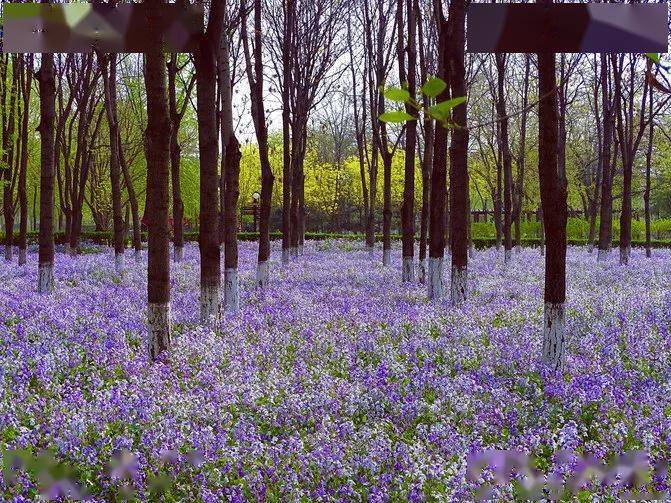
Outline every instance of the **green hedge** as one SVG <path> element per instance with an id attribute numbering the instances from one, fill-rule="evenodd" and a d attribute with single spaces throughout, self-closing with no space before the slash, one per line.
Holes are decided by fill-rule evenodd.
<path id="1" fill-rule="evenodd" d="M 363 241 L 364 236 L 360 234 L 324 233 L 307 232 L 305 236 L 306 240 L 314 241 L 336 239 L 355 241 Z M 114 238 L 111 232 L 96 232 L 82 232 L 81 237 L 82 242 L 111 246 Z M 480 236 L 473 232 L 473 245 L 479 249 L 496 246 L 496 241 L 495 237 Z M 520 243 L 526 247 L 536 247 L 540 245 L 540 239 L 536 237 L 530 237 L 524 233 Z M 242 232 L 237 234 L 240 241 L 256 241 L 258 237 L 258 232 Z M 652 240 L 650 245 L 654 248 L 671 248 L 671 240 Z M 186 242 L 198 242 L 198 232 L 188 232 L 183 235 Z M 586 246 L 586 239 L 568 238 L 568 244 L 574 246 Z M 38 232 L 27 232 L 27 238 L 30 243 L 37 243 Z M 55 236 L 55 244 L 64 244 L 64 233 L 58 231 Z M 645 241 L 640 239 L 632 239 L 632 247 L 645 247 Z M 270 232 L 270 240 L 278 240 L 282 238 L 282 232 Z M 396 241 L 401 239 L 401 234 L 392 234 L 391 239 Z M 376 234 L 376 241 L 381 242 L 382 234 Z M 620 242 L 615 239 L 612 246 L 617 247 Z M 142 239 L 146 242 L 146 233 L 142 234 Z M 130 238 L 126 237 L 126 244 L 130 245 Z M 17 234 L 14 239 L 19 239 Z M 5 237 L 0 234 L 1 239 Z"/>

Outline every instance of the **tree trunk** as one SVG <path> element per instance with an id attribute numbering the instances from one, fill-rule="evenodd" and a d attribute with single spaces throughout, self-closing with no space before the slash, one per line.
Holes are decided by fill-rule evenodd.
<path id="1" fill-rule="evenodd" d="M 120 135 L 119 138 L 119 159 L 125 185 L 128 195 L 133 224 L 133 244 L 135 260 L 139 261 L 141 258 L 142 245 L 141 240 L 141 224 L 137 196 L 133 184 L 128 165 L 127 166 Z"/>
<path id="2" fill-rule="evenodd" d="M 506 55 L 501 53 L 495 54 L 497 70 L 497 104 L 498 120 L 500 124 L 500 135 L 499 139 L 502 158 L 504 185 L 504 223 L 503 227 L 504 241 L 504 264 L 508 264 L 512 256 L 512 242 L 511 235 L 512 213 L 512 162 L 509 143 L 508 124 L 504 90 L 504 85 L 506 61 Z"/>
<path id="3" fill-rule="evenodd" d="M 416 119 L 406 122 L 405 133 L 405 152 L 403 202 L 401 209 L 402 233 L 402 281 L 407 282 L 414 281 L 414 203 L 415 181 L 415 161 L 417 137 L 417 124 Z M 415 35 L 416 26 L 413 5 L 413 0 L 397 0 L 397 46 L 400 82 L 407 83 L 407 89 L 411 99 L 415 100 L 416 82 L 416 58 Z M 404 31 L 403 12 L 404 2 L 406 9 L 408 38 L 406 46 L 403 37 Z M 406 113 L 414 116 L 416 114 L 414 108 L 406 102 Z M 406 72 L 405 52 L 408 54 Z"/>
<path id="4" fill-rule="evenodd" d="M 183 248 L 184 244 L 183 233 L 184 207 L 181 195 L 180 165 L 181 163 L 181 149 L 178 139 L 180 125 L 182 116 L 177 106 L 176 85 L 177 71 L 177 55 L 172 52 L 168 67 L 168 92 L 169 110 L 171 122 L 170 147 L 170 162 L 172 193 L 173 242 L 173 262 L 181 262 L 183 259 Z M 188 96 L 183 99 L 188 100 Z"/>
<path id="5" fill-rule="evenodd" d="M 248 80 L 252 96 L 251 103 L 251 109 L 258 145 L 261 168 L 261 190 L 259 232 L 259 244 L 257 264 L 256 283 L 259 288 L 266 288 L 269 278 L 270 240 L 270 217 L 274 180 L 269 157 L 268 134 L 263 97 L 263 69 L 262 46 L 262 0 L 254 0 L 254 30 L 253 63 L 247 35 L 246 16 L 242 20 L 241 28 Z"/>
<path id="6" fill-rule="evenodd" d="M 558 117 L 555 55 L 548 50 L 538 53 L 539 91 L 539 177 L 544 224 L 547 242 L 547 252 L 545 260 L 544 324 L 542 358 L 555 371 L 563 370 L 565 359 L 565 324 L 564 313 L 565 291 L 566 240 L 567 204 L 567 184 L 565 173 L 559 171 L 558 160 Z M 548 6 L 552 1 L 538 2 Z M 545 47 L 551 47 L 551 41 L 547 40 Z"/>
<path id="7" fill-rule="evenodd" d="M 602 111 L 603 119 L 603 142 L 601 158 L 602 178 L 599 234 L 598 255 L 597 261 L 602 261 L 606 260 L 610 249 L 612 226 L 612 183 L 611 160 L 611 147 L 613 135 L 612 124 L 612 116 L 613 112 L 610 104 L 609 93 L 609 77 L 607 55 L 603 54 L 601 58 Z"/>
<path id="8" fill-rule="evenodd" d="M 651 233 L 650 196 L 651 188 L 651 171 L 653 147 L 654 135 L 653 104 L 653 86 L 650 86 L 649 93 L 649 105 L 648 109 L 649 117 L 649 125 L 648 144 L 646 154 L 646 171 L 645 180 L 644 201 L 645 223 L 645 237 L 646 241 L 645 245 L 646 257 L 652 258 Z"/>
<path id="9" fill-rule="evenodd" d="M 525 68 L 523 90 L 522 111 L 520 121 L 520 132 L 517 181 L 515 185 L 514 220 L 515 238 L 516 252 L 521 253 L 521 223 L 524 193 L 524 188 L 526 149 L 526 137 L 528 96 L 530 68 L 530 56 L 525 54 Z"/>
<path id="10" fill-rule="evenodd" d="M 467 162 L 468 158 L 468 145 L 467 112 L 466 103 L 453 109 L 453 122 L 457 125 L 453 128 L 450 152 L 450 240 L 452 261 L 451 276 L 451 301 L 453 305 L 459 305 L 467 299 L 468 230 L 469 208 L 469 179 Z M 448 55 L 451 73 L 450 79 L 452 97 L 466 96 L 464 56 L 465 50 L 465 26 L 466 4 L 465 0 L 452 0 L 449 7 L 449 16 L 452 27 Z"/>
<path id="11" fill-rule="evenodd" d="M 241 155 L 238 142 L 235 135 L 231 135 L 226 149 L 225 166 L 225 178 L 224 237 L 225 252 L 224 289 L 225 311 L 232 313 L 239 311 L 238 276 L 238 271 L 237 214 L 236 210 L 239 194 L 239 176 Z"/>
<path id="12" fill-rule="evenodd" d="M 25 60 L 22 59 L 21 70 L 21 84 L 23 100 L 23 110 L 21 130 L 21 152 L 20 169 L 18 186 L 20 210 L 19 253 L 19 266 L 26 264 L 27 247 L 28 207 L 26 188 L 27 171 L 28 167 L 29 129 L 29 120 L 30 98 L 32 85 L 33 63 L 33 54 L 25 56 Z"/>
<path id="13" fill-rule="evenodd" d="M 222 21 L 216 17 L 222 15 L 222 0 L 212 2 L 207 32 L 203 37 L 194 58 L 196 73 L 198 130 L 200 165 L 200 224 L 199 228 L 200 268 L 200 319 L 202 324 L 215 326 L 219 323 L 220 309 L 220 264 L 219 205 L 218 140 L 216 111 L 217 107 L 217 96 L 216 87 L 217 75 L 216 58 L 221 36 L 221 30 L 212 30 L 214 26 Z"/>
<path id="14" fill-rule="evenodd" d="M 14 135 L 16 119 L 17 98 L 19 78 L 18 63 L 18 55 L 11 55 L 12 69 L 12 81 L 10 90 L 9 107 L 9 112 L 3 133 L 3 162 L 4 166 L 2 170 L 5 176 L 3 191 L 3 205 L 5 225 L 5 260 L 11 262 L 13 257 L 14 217 L 15 210 L 13 202 L 13 198 L 14 176 L 12 170 L 14 163 L 15 148 Z M 10 59 L 7 55 L 7 61 L 6 65 Z M 1 104 L 4 108 L 5 103 Z"/>
<path id="15" fill-rule="evenodd" d="M 170 122 L 167 99 L 165 58 L 162 49 L 163 41 L 158 28 L 163 0 L 144 0 L 149 7 L 148 14 L 147 35 L 151 40 L 150 49 L 146 54 L 145 80 L 147 101 L 147 117 L 148 121 L 146 134 L 147 148 L 147 207 L 145 212 L 148 218 L 148 326 L 149 356 L 153 361 L 170 348 L 171 331 L 170 312 L 170 272 L 168 216 L 169 206 L 169 167 L 170 145 Z"/>
<path id="16" fill-rule="evenodd" d="M 291 72 L 293 67 L 291 57 L 292 39 L 296 5 L 294 0 L 287 0 L 285 6 L 282 51 L 283 80 L 282 91 L 282 119 L 283 141 L 283 200 L 282 223 L 282 264 L 288 264 L 291 256 L 292 234 L 297 229 L 292 229 L 292 194 L 293 180 L 291 147 L 292 143 L 291 132 L 290 99 L 290 90 L 292 86 Z"/>
<path id="17" fill-rule="evenodd" d="M 121 194 L 121 173 L 119 155 L 120 150 L 116 89 L 116 69 L 117 59 L 116 54 L 112 53 L 102 57 L 103 80 L 105 95 L 105 105 L 109 129 L 110 141 L 110 175 L 112 194 L 113 224 L 113 238 L 115 257 L 115 267 L 118 273 L 124 271 L 124 225 L 122 213 Z"/>
<path id="18" fill-rule="evenodd" d="M 54 191 L 54 155 L 55 151 L 54 132 L 55 110 L 55 91 L 54 58 L 53 54 L 46 53 L 41 55 L 41 66 L 38 74 L 40 103 L 40 123 L 38 129 L 41 138 L 40 171 L 40 210 L 39 243 L 38 294 L 50 294 L 54 289 L 54 248 L 53 225 Z"/>

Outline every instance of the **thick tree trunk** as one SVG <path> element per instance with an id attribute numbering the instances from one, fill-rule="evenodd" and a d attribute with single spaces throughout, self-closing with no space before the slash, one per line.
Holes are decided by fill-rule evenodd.
<path id="1" fill-rule="evenodd" d="M 544 225 L 547 238 L 547 252 L 545 261 L 544 323 L 542 359 L 555 371 L 563 370 L 565 359 L 565 342 L 566 336 L 564 322 L 566 248 L 567 196 L 567 183 L 565 173 L 559 171 L 558 160 L 558 119 L 557 92 L 555 56 L 550 50 L 538 53 L 539 92 L 539 176 Z M 551 43 L 547 40 L 547 47 L 551 47 Z M 552 1 L 542 1 L 544 5 Z"/>
<path id="2" fill-rule="evenodd" d="M 199 229 L 200 267 L 200 283 L 201 287 L 200 300 L 200 319 L 202 324 L 217 326 L 219 321 L 220 311 L 220 245 L 218 211 L 219 206 L 218 137 L 216 113 L 217 103 L 216 82 L 217 78 L 216 57 L 220 35 L 215 39 L 208 32 L 203 38 L 195 55 L 195 63 L 197 84 L 197 108 L 200 166 L 200 222 Z M 212 11 L 222 1 L 212 3 Z M 213 19 L 214 13 L 210 12 L 210 19 Z"/>
<path id="3" fill-rule="evenodd" d="M 427 286 L 427 292 L 429 300 L 439 300 L 444 296 L 443 269 L 443 264 L 446 236 L 447 169 L 447 129 L 438 123 L 433 134 L 432 145 L 433 154 L 430 179 L 429 206 L 429 256 Z M 438 76 L 448 83 L 445 89 L 437 98 L 438 103 L 450 99 L 449 84 L 449 61 L 446 47 L 449 41 L 449 25 L 443 14 L 441 6 L 437 4 L 435 14 L 437 19 L 439 40 L 438 45 Z"/>
<path id="4" fill-rule="evenodd" d="M 225 263 L 224 278 L 225 283 L 224 294 L 224 305 L 226 313 L 236 313 L 239 309 L 238 278 L 237 272 L 238 260 L 237 225 L 238 221 L 236 209 L 239 195 L 239 176 L 241 155 L 238 142 L 235 135 L 231 135 L 229 142 L 226 147 L 225 168 L 225 185 L 224 230 Z"/>
<path id="5" fill-rule="evenodd" d="M 457 125 L 453 128 L 450 152 L 450 240 L 452 261 L 451 288 L 451 301 L 453 305 L 459 305 L 467 299 L 468 232 L 469 204 L 468 146 L 467 111 L 465 103 L 456 107 L 453 111 L 453 122 Z M 464 55 L 465 49 L 465 26 L 466 4 L 465 0 L 452 0 L 449 7 L 449 16 L 452 27 L 448 55 L 451 73 L 450 79 L 452 97 L 466 96 Z"/>
<path id="6" fill-rule="evenodd" d="M 602 261 L 606 260 L 610 249 L 612 226 L 612 182 L 611 159 L 611 147 L 613 135 L 612 122 L 613 113 L 609 97 L 609 77 L 607 55 L 603 54 L 601 58 L 602 111 L 603 119 L 603 126 L 602 130 L 603 134 L 601 161 L 602 177 L 599 233 L 598 256 L 597 260 Z"/>
<path id="7" fill-rule="evenodd" d="M 403 201 L 401 209 L 402 233 L 402 281 L 407 282 L 415 281 L 414 268 L 414 203 L 415 181 L 415 161 L 417 137 L 417 120 L 411 120 L 406 123 L 405 134 L 405 152 Z M 415 16 L 413 6 L 413 0 L 397 0 L 397 38 L 399 70 L 399 82 L 407 82 L 407 90 L 413 100 L 415 99 L 416 85 L 416 76 Z M 403 11 L 404 3 L 406 9 L 408 38 L 406 46 L 403 37 L 405 28 L 403 20 Z M 411 105 L 406 103 L 406 113 L 415 116 L 415 110 Z M 407 73 L 405 58 L 406 51 L 408 56 L 407 61 Z"/>
<path id="8" fill-rule="evenodd" d="M 110 139 L 110 175 L 112 194 L 113 224 L 113 238 L 115 257 L 115 265 L 117 272 L 122 272 L 124 268 L 124 225 L 122 213 L 121 192 L 121 174 L 119 153 L 120 149 L 116 89 L 116 54 L 113 53 L 102 57 L 103 80 L 105 95 L 105 105 L 108 123 Z"/>
<path id="9" fill-rule="evenodd" d="M 170 271 L 168 214 L 169 208 L 169 184 L 170 122 L 167 99 L 165 58 L 162 49 L 162 38 L 158 29 L 160 10 L 164 0 L 144 0 L 150 8 L 147 30 L 152 43 L 146 57 L 145 81 L 147 100 L 147 115 L 148 121 L 146 134 L 147 148 L 147 207 L 145 212 L 148 218 L 148 326 L 149 356 L 153 361 L 170 348 L 171 331 L 170 310 Z"/>
<path id="10" fill-rule="evenodd" d="M 53 225 L 54 193 L 54 164 L 55 144 L 54 133 L 55 111 L 55 91 L 54 58 L 53 54 L 46 53 L 41 56 L 41 66 L 38 74 L 40 103 L 40 123 L 38 129 L 41 138 L 40 171 L 40 210 L 39 243 L 38 293 L 43 294 L 51 293 L 54 289 L 54 248 Z"/>

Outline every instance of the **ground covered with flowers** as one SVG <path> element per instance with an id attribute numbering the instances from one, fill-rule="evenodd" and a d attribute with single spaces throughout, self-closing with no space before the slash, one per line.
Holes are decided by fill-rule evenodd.
<path id="1" fill-rule="evenodd" d="M 0 499 L 18 501 L 35 498 L 41 483 L 28 471 L 15 470 L 10 478 L 13 449 L 48 450 L 60 464 L 59 469 L 97 500 L 108 501 L 129 493 L 140 499 L 153 499 L 161 490 L 166 501 L 339 501 L 472 500 L 481 482 L 467 478 L 467 455 L 489 449 L 508 449 L 535 455 L 539 469 L 561 469 L 557 451 L 568 450 L 607 459 L 630 450 L 645 450 L 654 459 L 671 458 L 671 250 L 656 250 L 652 259 L 634 249 L 629 267 L 618 266 L 616 253 L 603 265 L 583 248 L 571 248 L 568 255 L 567 332 L 569 336 L 567 370 L 563 376 L 549 376 L 537 362 L 541 342 L 543 261 L 536 249 L 526 249 L 504 270 L 501 250 L 476 251 L 470 263 L 470 300 L 457 309 L 446 302 L 428 303 L 423 285 L 400 282 L 400 252 L 395 249 L 393 266 L 384 270 L 377 254 L 373 263 L 359 244 L 337 241 L 308 243 L 303 257 L 287 266 L 279 266 L 275 246 L 270 286 L 264 293 L 254 289 L 255 244 L 240 243 L 241 313 L 225 317 L 216 333 L 198 328 L 198 248 L 188 246 L 184 262 L 172 267 L 173 350 L 168 361 L 151 365 L 147 358 L 145 321 L 146 263 L 127 258 L 128 270 L 122 278 L 115 273 L 111 251 L 75 257 L 57 254 L 57 292 L 46 298 L 35 294 L 37 255 L 31 253 L 25 272 L 14 264 L 0 263 L 0 441 L 5 469 L 0 488 Z M 497 487 L 496 498 L 506 500 L 516 497 L 517 484 Z M 604 495 L 613 489 L 589 485 L 580 495 Z M 652 482 L 661 491 L 667 482 L 659 477 Z"/>

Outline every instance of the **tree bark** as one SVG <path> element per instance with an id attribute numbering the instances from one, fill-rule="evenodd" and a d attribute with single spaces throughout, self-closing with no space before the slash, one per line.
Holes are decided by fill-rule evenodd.
<path id="1" fill-rule="evenodd" d="M 468 151 L 469 134 L 467 127 L 467 113 L 466 104 L 461 104 L 452 111 L 453 122 L 457 125 L 453 128 L 450 151 L 450 241 L 452 261 L 451 276 L 451 301 L 454 306 L 460 304 L 467 299 L 469 198 Z M 464 55 L 465 51 L 465 28 L 466 0 L 452 0 L 449 7 L 449 17 L 452 28 L 448 53 L 451 73 L 450 79 L 452 97 L 466 96 Z"/>
<path id="2" fill-rule="evenodd" d="M 437 122 L 433 137 L 432 142 L 433 158 L 430 178 L 429 207 L 429 256 L 427 286 L 427 292 L 429 300 L 440 300 L 444 295 L 443 270 L 446 230 L 447 171 L 447 129 Z M 441 4 L 437 1 L 434 13 L 438 29 L 438 69 L 437 74 L 447 85 L 441 94 L 436 99 L 437 103 L 450 99 L 448 44 L 450 39 L 450 26 L 444 15 Z"/>
<path id="3" fill-rule="evenodd" d="M 545 261 L 544 324 L 542 358 L 554 371 L 562 370 L 565 363 L 565 316 L 564 312 L 565 294 L 566 240 L 567 205 L 567 183 L 565 173 L 560 171 L 558 163 L 558 133 L 559 119 L 558 115 L 555 55 L 548 49 L 538 53 L 539 91 L 539 176 L 544 225 L 547 242 L 547 250 Z M 552 4 L 551 0 L 537 2 L 546 5 Z M 546 39 L 546 47 L 551 47 L 551 41 Z"/>
<path id="4" fill-rule="evenodd" d="M 403 202 L 401 208 L 402 238 L 402 281 L 407 282 L 414 281 L 415 276 L 414 271 L 414 203 L 415 181 L 415 161 L 417 137 L 417 120 L 411 120 L 406 123 L 405 134 L 404 177 Z M 397 0 L 397 36 L 399 79 L 401 83 L 407 83 L 407 89 L 411 99 L 415 100 L 416 86 L 416 58 L 415 35 L 416 27 L 413 0 Z M 404 39 L 404 21 L 403 17 L 404 3 L 407 19 L 408 40 L 406 45 Z M 410 104 L 406 103 L 406 113 L 415 116 L 416 112 Z M 405 57 L 407 51 L 407 70 Z"/>
<path id="5" fill-rule="evenodd" d="M 14 163 L 15 149 L 14 134 L 16 123 L 16 114 L 18 86 L 19 82 L 18 59 L 17 55 L 11 55 L 12 69 L 12 76 L 9 100 L 9 114 L 5 117 L 5 108 L 6 104 L 2 102 L 3 110 L 3 168 L 1 172 L 4 174 L 3 203 L 5 230 L 5 260 L 11 263 L 13 256 L 14 216 L 15 210 L 13 202 L 14 182 L 14 174 L 12 170 Z M 9 61 L 9 55 L 6 55 L 6 59 L 4 63 L 4 68 L 5 74 Z M 2 181 L 2 176 L 0 176 L 0 181 Z M 3 89 L 5 84 L 3 81 Z"/>
<path id="6" fill-rule="evenodd" d="M 612 117 L 613 112 L 609 97 L 609 76 L 607 55 L 603 54 L 601 58 L 601 84 L 602 88 L 603 142 L 601 158 L 602 179 L 601 192 L 600 217 L 599 233 L 598 256 L 597 260 L 602 261 L 606 260 L 610 249 L 612 226 L 612 182 L 611 159 L 611 147 L 613 135 L 612 124 Z"/>
<path id="7" fill-rule="evenodd" d="M 19 252 L 19 266 L 26 264 L 27 247 L 28 205 L 26 187 L 28 164 L 29 130 L 29 120 L 30 98 L 32 85 L 33 63 L 33 54 L 23 56 L 21 67 L 21 83 L 23 102 L 23 109 L 21 129 L 21 155 L 18 187 L 20 211 Z"/>
<path id="8" fill-rule="evenodd" d="M 220 244 L 218 212 L 219 205 L 218 138 L 216 113 L 217 107 L 217 94 L 216 90 L 217 72 L 216 58 L 222 31 L 223 0 L 214 0 L 211 5 L 207 32 L 203 35 L 194 59 L 196 72 L 198 130 L 200 166 L 200 224 L 199 228 L 200 268 L 200 319 L 202 324 L 215 326 L 219 323 L 220 309 Z"/>
<path id="9" fill-rule="evenodd" d="M 259 288 L 266 288 L 269 279 L 270 239 L 270 217 L 274 179 L 270 163 L 268 140 L 268 131 L 264 106 L 263 89 L 264 78 L 263 73 L 262 40 L 262 0 L 254 0 L 254 27 L 253 48 L 250 52 L 247 30 L 246 13 L 241 24 L 241 29 L 248 81 L 251 93 L 251 111 L 258 145 L 261 168 L 261 182 L 259 232 L 259 245 L 257 262 L 256 283 Z"/>
<path id="10" fill-rule="evenodd" d="M 124 255 L 125 245 L 121 198 L 121 173 L 119 152 L 120 148 L 116 88 L 116 71 L 117 57 L 114 52 L 108 55 L 98 56 L 102 67 L 105 98 L 105 103 L 110 139 L 110 177 L 112 193 L 113 225 L 113 238 L 115 257 L 115 265 L 117 272 L 124 272 Z"/>
<path id="11" fill-rule="evenodd" d="M 497 69 L 497 113 L 501 133 L 499 138 L 502 157 L 504 188 L 504 222 L 503 226 L 504 242 L 504 264 L 508 264 L 512 256 L 512 240 L 511 236 L 512 212 L 512 162 L 510 150 L 508 128 L 508 120 L 505 101 L 504 86 L 506 62 L 506 55 L 498 52 L 495 56 Z"/>
<path id="12" fill-rule="evenodd" d="M 653 106 L 653 86 L 650 86 L 649 93 L 649 104 L 648 111 L 649 115 L 648 134 L 648 142 L 646 154 L 646 167 L 645 178 L 644 201 L 645 223 L 645 237 L 646 241 L 645 245 L 646 257 L 652 258 L 651 233 L 650 196 L 651 188 L 651 173 L 654 133 Z"/>
<path id="13" fill-rule="evenodd" d="M 55 110 L 55 91 L 54 58 L 53 54 L 46 53 L 41 56 L 41 66 L 38 74 L 40 101 L 40 123 L 38 129 L 41 138 L 40 171 L 40 211 L 39 244 L 38 293 L 43 294 L 51 293 L 54 289 L 54 248 L 53 225 L 54 193 L 54 155 L 55 151 L 54 132 Z"/>
<path id="14" fill-rule="evenodd" d="M 171 340 L 170 303 L 169 229 L 168 222 L 169 198 L 170 120 L 167 99 L 165 58 L 162 49 L 162 37 L 158 29 L 161 14 L 160 9 L 164 0 L 144 0 L 149 7 L 148 16 L 147 35 L 152 42 L 146 56 L 145 80 L 147 101 L 147 117 L 148 121 L 146 134 L 147 174 L 147 207 L 145 212 L 148 218 L 148 323 L 149 355 L 152 360 L 156 360 L 161 354 L 169 350 Z"/>
<path id="15" fill-rule="evenodd" d="M 517 253 L 521 252 L 521 223 L 524 195 L 524 187 L 526 151 L 526 134 L 528 111 L 527 113 L 529 89 L 530 61 L 529 55 L 525 54 L 525 67 L 523 87 L 522 112 L 520 119 L 520 131 L 519 150 L 517 163 L 518 167 L 517 180 L 514 191 L 515 197 L 513 215 L 514 219 L 515 241 Z"/>

